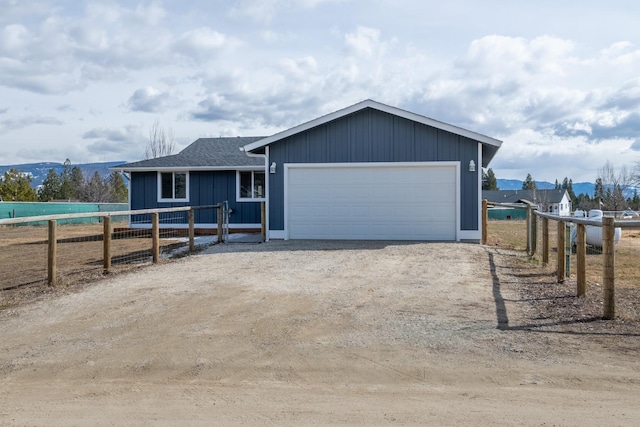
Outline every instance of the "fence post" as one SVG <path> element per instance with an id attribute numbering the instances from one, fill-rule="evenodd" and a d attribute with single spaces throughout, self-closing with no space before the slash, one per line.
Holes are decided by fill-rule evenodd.
<path id="1" fill-rule="evenodd" d="M 223 205 L 219 203 L 217 210 L 217 239 L 218 243 L 222 243 L 223 237 L 223 220 L 224 222 L 223 214 L 224 216 L 223 209 Z"/>
<path id="2" fill-rule="evenodd" d="M 57 247 L 56 224 L 56 220 L 49 220 L 48 223 L 48 285 L 55 285 L 57 278 Z"/>
<path id="3" fill-rule="evenodd" d="M 564 249 L 565 257 L 565 276 L 570 278 L 571 270 L 571 223 L 567 222 L 565 225 L 565 251 Z"/>
<path id="4" fill-rule="evenodd" d="M 103 217 L 103 263 L 104 273 L 109 273 L 111 269 L 111 244 L 112 236 L 111 217 Z"/>
<path id="5" fill-rule="evenodd" d="M 583 224 L 577 224 L 576 243 L 577 271 L 577 296 L 582 297 L 586 295 L 586 226 Z"/>
<path id="6" fill-rule="evenodd" d="M 262 242 L 266 242 L 266 202 L 262 201 L 260 205 L 261 209 L 261 238 Z"/>
<path id="7" fill-rule="evenodd" d="M 557 283 L 564 283 L 565 261 L 565 226 L 562 221 L 558 220 L 557 223 Z"/>
<path id="8" fill-rule="evenodd" d="M 526 214 L 526 228 L 527 226 L 526 235 L 526 249 L 528 254 L 531 255 L 531 216 L 532 210 L 530 205 L 527 205 Z"/>
<path id="9" fill-rule="evenodd" d="M 485 245 L 487 244 L 488 234 L 488 203 L 487 199 L 483 199 L 482 202 L 482 244 Z"/>
<path id="10" fill-rule="evenodd" d="M 549 222 L 548 218 L 544 217 L 542 219 L 542 228 L 543 226 L 542 235 L 542 263 L 547 266 L 549 262 Z"/>
<path id="11" fill-rule="evenodd" d="M 603 318 L 609 320 L 615 318 L 615 251 L 614 245 L 615 219 L 612 217 L 603 217 L 602 222 L 603 257 L 603 279 L 604 301 L 604 313 Z"/>
<path id="12" fill-rule="evenodd" d="M 160 254 L 159 247 L 159 215 L 156 211 L 156 213 L 152 213 L 152 255 L 153 263 L 159 263 L 159 252 Z"/>
<path id="13" fill-rule="evenodd" d="M 535 213 L 535 209 L 531 208 L 531 218 L 532 222 L 531 227 L 532 225 L 531 232 L 532 230 L 531 245 L 531 256 L 535 256 L 537 249 L 537 225 L 538 219 L 536 214 Z"/>
<path id="14" fill-rule="evenodd" d="M 189 210 L 188 212 L 189 232 L 188 230 L 189 246 L 189 252 L 192 252 L 191 253 L 195 251 L 195 215 L 194 210 Z"/>

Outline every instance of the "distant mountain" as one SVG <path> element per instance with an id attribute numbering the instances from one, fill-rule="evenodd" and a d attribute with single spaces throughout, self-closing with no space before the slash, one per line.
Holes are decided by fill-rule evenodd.
<path id="1" fill-rule="evenodd" d="M 497 179 L 497 185 L 500 190 L 517 190 L 522 189 L 523 181 L 519 180 Z M 575 195 L 583 194 L 587 194 L 591 197 L 593 197 L 594 189 L 594 183 L 583 182 L 581 183 L 573 183 L 572 185 Z M 551 189 L 555 188 L 555 183 L 551 183 L 543 181 L 536 181 L 537 188 L 542 189 Z"/>
<path id="2" fill-rule="evenodd" d="M 0 165 L 0 174 L 4 174 L 4 172 L 13 169 L 29 174 L 32 179 L 31 187 L 38 188 L 46 178 L 50 169 L 54 169 L 59 176 L 63 172 L 63 163 L 45 162 L 40 163 L 36 163 L 12 165 Z M 88 163 L 82 164 L 71 164 L 72 167 L 78 166 L 82 171 L 86 179 L 91 178 L 97 170 L 101 177 L 106 177 L 111 173 L 108 168 L 126 163 L 123 161 L 117 161 L 113 162 Z"/>

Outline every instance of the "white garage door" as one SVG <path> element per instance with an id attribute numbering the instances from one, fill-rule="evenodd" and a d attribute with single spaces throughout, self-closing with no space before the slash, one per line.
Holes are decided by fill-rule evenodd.
<path id="1" fill-rule="evenodd" d="M 356 166 L 332 165 L 315 166 L 287 165 L 287 221 L 289 238 L 296 239 L 394 240 L 456 240 L 456 201 L 457 183 L 455 165 L 438 166 L 432 165 L 367 165 Z"/>

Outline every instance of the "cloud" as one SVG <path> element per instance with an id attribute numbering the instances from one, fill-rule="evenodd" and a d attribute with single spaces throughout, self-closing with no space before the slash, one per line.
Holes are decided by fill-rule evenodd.
<path id="1" fill-rule="evenodd" d="M 230 8 L 227 14 L 229 17 L 241 20 L 244 19 L 249 19 L 257 23 L 266 24 L 276 19 L 281 13 L 291 13 L 291 10 L 302 9 L 312 9 L 324 4 L 344 2 L 346 0 L 236 0 L 233 7 Z"/>
<path id="2" fill-rule="evenodd" d="M 602 121 L 598 121 L 591 124 L 592 131 L 591 133 L 591 137 L 597 139 L 618 139 L 623 138 L 633 139 L 637 137 L 640 130 L 640 112 L 635 112 L 619 117 L 613 117 L 612 120 Z"/>
<path id="3" fill-rule="evenodd" d="M 196 60 L 199 62 L 211 60 L 221 49 L 234 46 L 238 42 L 223 34 L 208 27 L 201 27 L 182 34 L 174 43 L 173 50 L 178 55 Z"/>
<path id="4" fill-rule="evenodd" d="M 37 115 L 30 115 L 17 118 L 9 118 L 0 120 L 0 134 L 29 127 L 36 125 L 52 125 L 59 126 L 65 124 L 56 118 L 52 117 Z"/>
<path id="5" fill-rule="evenodd" d="M 28 30 L 23 25 L 15 24 L 5 26 L 0 37 L 0 50 L 6 53 L 14 54 L 20 54 L 28 46 L 31 41 L 31 36 Z"/>
<path id="6" fill-rule="evenodd" d="M 602 106 L 605 109 L 614 109 L 626 111 L 639 109 L 640 105 L 640 79 L 634 79 L 624 84 L 608 97 Z"/>
<path id="7" fill-rule="evenodd" d="M 345 34 L 345 44 L 348 49 L 355 54 L 367 57 L 373 56 L 381 50 L 384 45 L 380 43 L 380 30 L 373 28 L 361 26 L 354 32 Z"/>
<path id="8" fill-rule="evenodd" d="M 97 81 L 122 81 L 134 71 L 177 64 L 186 67 L 185 58 L 193 64 L 212 60 L 217 52 L 238 44 L 237 40 L 209 27 L 201 27 L 181 33 L 174 33 L 170 27 L 160 25 L 166 17 L 166 12 L 158 2 L 129 8 L 115 4 L 90 3 L 75 16 L 63 14 L 66 10 L 50 9 L 50 16 L 27 20 L 20 24 L 11 24 L 0 28 L 0 85 L 41 94 L 63 94 L 86 88 L 89 83 Z"/>
<path id="9" fill-rule="evenodd" d="M 140 158 L 148 139 L 143 136 L 141 127 L 138 125 L 126 125 L 122 128 L 110 128 L 104 127 L 91 129 L 83 134 L 82 138 L 86 140 L 94 140 L 86 145 L 86 149 L 94 156 L 98 155 L 103 156 L 121 158 Z"/>
<path id="10" fill-rule="evenodd" d="M 194 111 L 190 113 L 191 119 L 202 121 L 221 121 L 237 119 L 239 118 L 237 114 L 234 114 L 230 104 L 226 102 L 223 96 L 216 94 L 212 94 L 198 103 L 198 108 Z"/>
<path id="11" fill-rule="evenodd" d="M 168 106 L 169 94 L 161 91 L 150 86 L 148 87 L 137 89 L 129 99 L 127 103 L 128 108 L 132 111 L 149 112 L 155 113 L 165 111 Z"/>
<path id="12" fill-rule="evenodd" d="M 138 129 L 135 127 L 130 127 L 125 129 L 103 128 L 96 128 L 86 132 L 82 136 L 83 139 L 107 139 L 111 141 L 116 141 L 120 142 L 127 141 L 130 137 L 131 133 Z"/>

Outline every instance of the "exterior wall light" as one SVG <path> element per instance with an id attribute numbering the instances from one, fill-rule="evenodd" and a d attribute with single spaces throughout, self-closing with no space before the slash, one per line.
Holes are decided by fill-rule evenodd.
<path id="1" fill-rule="evenodd" d="M 275 162 L 272 162 L 269 169 L 271 174 L 275 174 L 276 173 L 276 169 L 277 167 Z"/>
<path id="2" fill-rule="evenodd" d="M 469 171 L 471 172 L 475 172 L 476 168 L 474 160 L 471 160 L 469 163 Z"/>

